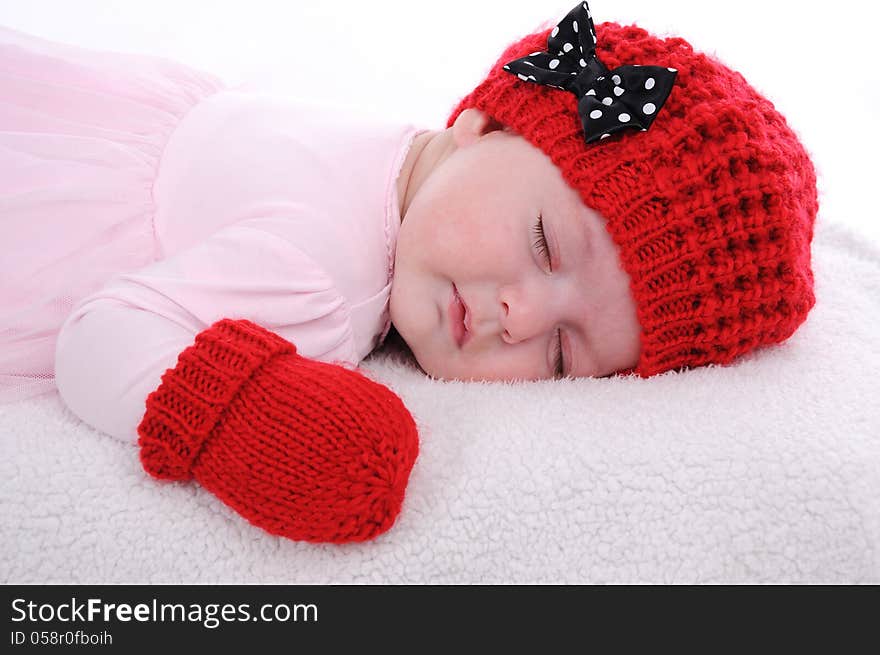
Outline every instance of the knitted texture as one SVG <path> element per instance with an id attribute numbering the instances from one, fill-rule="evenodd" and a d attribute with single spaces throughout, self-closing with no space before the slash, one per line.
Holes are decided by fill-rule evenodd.
<path id="1" fill-rule="evenodd" d="M 418 453 L 418 433 L 413 419 L 397 394 L 358 371 L 301 357 L 292 343 L 247 320 L 222 319 L 198 335 L 193 345 L 180 354 L 177 364 L 163 375 L 161 384 L 146 400 L 146 412 L 138 428 L 141 464 L 149 474 L 160 479 L 185 480 L 193 478 L 247 520 L 273 534 L 296 540 L 339 543 L 371 539 L 390 528 L 400 511 L 409 475 Z"/>
<path id="2" fill-rule="evenodd" d="M 575 94 L 518 79 L 501 68 L 509 61 L 546 48 L 550 28 L 528 36 L 508 47 L 490 70 L 485 80 L 459 102 L 447 122 L 450 127 L 462 110 L 474 106 L 523 137 L 547 155 L 585 204 L 601 215 L 618 250 L 621 265 L 628 274 L 642 332 L 638 366 L 621 372 L 647 377 L 669 370 L 715 363 L 724 364 L 757 347 L 784 341 L 800 326 L 815 303 L 810 247 L 818 205 L 815 170 L 806 152 L 774 105 L 755 91 L 742 76 L 705 54 L 696 53 L 683 38 L 659 38 L 638 27 L 606 23 L 596 26 L 598 58 L 610 69 L 629 64 L 665 66 L 679 70 L 673 90 L 648 132 L 627 130 L 591 145 L 585 144 Z"/>

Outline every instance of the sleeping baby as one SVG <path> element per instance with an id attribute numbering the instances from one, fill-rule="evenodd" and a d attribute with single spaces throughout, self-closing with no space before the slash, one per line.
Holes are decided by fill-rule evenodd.
<path id="1" fill-rule="evenodd" d="M 156 479 L 196 480 L 255 526 L 290 539 L 338 543 L 370 539 L 388 530 L 398 515 L 418 449 L 417 425 L 399 397 L 356 365 L 383 344 L 401 343 L 417 368 L 433 378 L 453 380 L 533 380 L 622 375 L 650 376 L 710 364 L 725 365 L 744 353 L 788 339 L 815 305 L 810 247 L 818 204 L 815 172 L 807 153 L 782 115 L 739 74 L 678 38 L 660 38 L 636 26 L 594 22 L 584 1 L 561 19 L 508 45 L 480 84 L 456 104 L 443 130 L 389 124 L 302 102 L 225 86 L 217 77 L 159 57 L 87 50 L 0 28 L 0 195 L 4 236 L 0 317 L 0 400 L 9 401 L 56 389 L 71 412 L 100 431 L 138 446 L 141 464 Z"/>

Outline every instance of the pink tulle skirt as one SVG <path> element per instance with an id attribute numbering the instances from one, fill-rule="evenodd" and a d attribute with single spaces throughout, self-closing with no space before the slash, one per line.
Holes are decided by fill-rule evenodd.
<path id="1" fill-rule="evenodd" d="M 0 26 L 0 404 L 54 390 L 54 348 L 58 331 L 75 303 L 100 288 L 114 274 L 143 267 L 155 260 L 152 187 L 164 146 L 178 123 L 197 102 L 225 86 L 218 78 L 163 58 L 92 50 L 53 42 Z"/>

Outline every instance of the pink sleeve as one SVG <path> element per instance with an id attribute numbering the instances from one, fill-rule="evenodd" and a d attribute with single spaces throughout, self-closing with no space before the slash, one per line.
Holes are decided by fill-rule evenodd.
<path id="1" fill-rule="evenodd" d="M 179 353 L 193 343 L 196 335 L 221 318 L 247 318 L 293 342 L 302 356 L 329 362 L 336 362 L 353 367 L 358 363 L 346 300 L 338 293 L 331 278 L 295 244 L 296 223 L 279 219 L 252 219 L 220 230 L 202 242 L 137 271 L 116 276 L 99 291 L 78 303 L 62 327 L 56 345 L 55 376 L 60 395 L 71 411 L 95 428 L 130 443 L 137 443 L 136 429 L 144 413 L 146 396 L 159 386 L 164 371 L 175 366 Z"/>

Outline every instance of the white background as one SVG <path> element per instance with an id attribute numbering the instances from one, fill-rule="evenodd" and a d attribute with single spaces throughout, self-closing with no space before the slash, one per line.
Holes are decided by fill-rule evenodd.
<path id="1" fill-rule="evenodd" d="M 230 84 L 249 82 L 262 89 L 350 107 L 354 111 L 376 113 L 424 127 L 440 130 L 456 101 L 480 81 L 505 45 L 551 20 L 555 25 L 575 4 L 575 0 L 435 0 L 431 2 L 394 0 L 313 2 L 256 0 L 220 1 L 0 0 L 0 24 L 47 38 L 87 47 L 162 55 L 217 74 Z M 709 3 L 690 0 L 593 0 L 591 7 L 595 22 L 635 23 L 660 35 L 677 34 L 738 70 L 785 115 L 812 155 L 820 177 L 820 220 L 845 223 L 876 244 L 880 244 L 880 213 L 877 208 L 880 113 L 880 28 L 870 1 L 840 0 L 836 3 L 754 0 Z"/>

